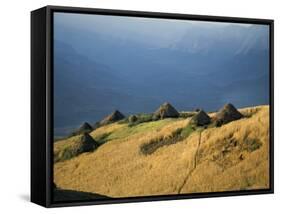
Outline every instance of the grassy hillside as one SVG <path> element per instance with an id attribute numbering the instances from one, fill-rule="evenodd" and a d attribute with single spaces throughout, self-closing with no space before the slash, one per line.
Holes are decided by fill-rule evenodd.
<path id="1" fill-rule="evenodd" d="M 240 109 L 240 112 L 246 117 L 219 127 L 209 127 L 205 129 L 188 130 L 188 134 L 181 138 L 175 143 L 164 145 L 151 153 L 146 155 L 141 152 L 142 146 L 158 139 L 168 139 L 172 137 L 177 129 L 184 128 L 188 125 L 190 119 L 178 118 L 147 122 L 131 126 L 126 123 L 115 123 L 101 127 L 90 133 L 93 138 L 101 144 L 94 152 L 84 153 L 70 159 L 57 161 L 54 166 L 54 181 L 59 188 L 85 192 L 90 192 L 111 197 L 119 197 L 174 194 L 197 192 L 205 192 L 269 188 L 269 106 L 259 106 L 251 108 Z M 55 143 L 54 149 L 55 159 L 61 156 L 63 150 L 75 142 L 75 136 Z"/>

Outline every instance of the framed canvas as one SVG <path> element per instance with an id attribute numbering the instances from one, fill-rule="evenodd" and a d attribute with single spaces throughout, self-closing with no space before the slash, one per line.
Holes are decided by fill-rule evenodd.
<path id="1" fill-rule="evenodd" d="M 31 12 L 31 201 L 46 207 L 149 201 L 273 193 L 273 47 L 273 20 L 145 12 L 67 7 L 48 6 Z"/>

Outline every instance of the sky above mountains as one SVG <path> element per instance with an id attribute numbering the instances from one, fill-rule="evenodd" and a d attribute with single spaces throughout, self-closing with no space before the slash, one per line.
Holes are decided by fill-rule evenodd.
<path id="1" fill-rule="evenodd" d="M 268 26 L 262 25 L 240 24 L 217 22 L 193 21 L 149 18 L 133 17 L 111 16 L 79 14 L 55 13 L 56 24 L 62 27 L 75 29 L 89 33 L 98 34 L 101 36 L 109 36 L 113 38 L 118 39 L 122 42 L 134 41 L 148 45 L 152 48 L 164 48 L 173 47 L 183 39 L 185 43 L 191 51 L 197 48 L 207 48 L 206 43 L 211 44 L 220 40 L 230 41 L 235 42 L 245 40 L 246 43 L 240 45 L 245 46 L 249 46 L 253 45 L 251 39 L 259 39 L 261 43 L 259 46 L 264 49 L 268 48 L 266 34 L 268 33 Z M 202 41 L 203 37 L 207 37 L 207 39 L 203 44 Z M 252 33 L 260 33 L 260 35 L 252 35 Z M 185 40 L 185 37 L 189 37 L 189 40 Z M 248 45 L 247 42 L 251 42 Z"/>
<path id="2" fill-rule="evenodd" d="M 161 104 L 166 101 L 171 102 L 178 111 L 191 110 L 198 107 L 210 111 L 216 110 L 228 101 L 239 107 L 269 104 L 269 27 L 265 25 L 258 25 L 227 23 L 194 21 L 143 18 L 80 14 L 60 13 L 54 13 L 54 106 L 55 136 L 65 135 L 84 121 L 93 123 L 99 120 L 116 109 L 127 115 L 143 112 L 153 112 Z"/>

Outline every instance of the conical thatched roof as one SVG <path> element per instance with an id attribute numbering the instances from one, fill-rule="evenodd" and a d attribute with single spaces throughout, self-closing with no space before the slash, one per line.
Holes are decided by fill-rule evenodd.
<path id="1" fill-rule="evenodd" d="M 103 120 L 99 123 L 103 125 L 111 123 L 124 119 L 125 117 L 122 113 L 117 110 L 115 110 L 115 111 L 103 119 Z"/>
<path id="2" fill-rule="evenodd" d="M 163 104 L 154 112 L 153 117 L 155 119 L 161 119 L 171 117 L 179 117 L 179 113 L 178 112 L 170 103 L 166 102 Z"/>
<path id="3" fill-rule="evenodd" d="M 93 129 L 93 128 L 89 123 L 85 122 L 80 126 L 80 127 L 71 134 L 71 136 L 78 135 L 85 133 L 90 133 Z"/>
<path id="4" fill-rule="evenodd" d="M 87 152 L 95 150 L 98 146 L 98 144 L 88 133 L 84 133 L 76 139 L 74 149 L 76 154 L 81 154 L 79 153 Z"/>
<path id="5" fill-rule="evenodd" d="M 85 122 L 84 122 L 78 130 L 80 133 L 86 132 L 90 132 L 94 129 L 92 127 L 89 123 Z"/>
<path id="6" fill-rule="evenodd" d="M 244 116 L 230 103 L 224 105 L 222 109 L 221 108 L 217 114 L 216 114 L 215 118 L 215 122 L 217 126 L 221 126 L 222 125 L 230 122 L 236 120 L 240 119 Z"/>
<path id="7" fill-rule="evenodd" d="M 198 126 L 202 126 L 207 125 L 211 122 L 211 119 L 205 111 L 201 110 L 191 118 L 190 123 L 191 124 Z"/>

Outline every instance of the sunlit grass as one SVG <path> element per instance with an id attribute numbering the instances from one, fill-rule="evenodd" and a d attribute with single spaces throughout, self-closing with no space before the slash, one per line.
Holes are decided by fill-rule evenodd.
<path id="1" fill-rule="evenodd" d="M 151 195 L 176 194 L 186 178 L 186 184 L 181 188 L 181 193 L 223 191 L 264 188 L 269 188 L 269 106 L 260 107 L 248 108 L 239 110 L 247 117 L 222 126 L 193 131 L 187 127 L 189 118 L 168 119 L 143 123 L 130 127 L 126 123 L 122 124 L 115 123 L 99 128 L 91 133 L 94 139 L 103 141 L 103 143 L 96 151 L 82 154 L 64 162 L 59 162 L 54 165 L 54 180 L 58 187 L 80 191 L 91 192 L 114 197 L 143 196 Z M 140 147 L 153 139 L 162 138 L 167 138 L 179 129 L 184 137 L 175 144 L 158 148 L 150 155 L 144 155 L 140 153 Z M 74 142 L 71 138 L 55 143 L 55 152 Z M 194 167 L 195 153 L 198 157 L 196 167 L 189 176 L 189 173 Z M 200 147 L 198 147 L 199 139 L 201 139 Z"/>

